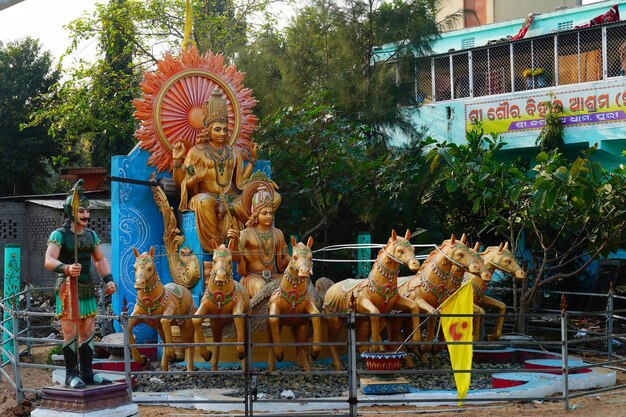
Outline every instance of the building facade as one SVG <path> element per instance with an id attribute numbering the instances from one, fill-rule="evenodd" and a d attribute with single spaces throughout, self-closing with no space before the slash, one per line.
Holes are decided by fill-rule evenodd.
<path id="1" fill-rule="evenodd" d="M 445 30 L 455 30 L 474 27 L 507 21 L 525 17 L 531 13 L 548 13 L 553 11 L 575 7 L 582 5 L 582 0 L 441 0 L 438 5 L 439 8 L 436 17 L 438 22 L 442 22 L 449 16 L 462 12 L 463 16 L 446 25 Z"/>
<path id="2" fill-rule="evenodd" d="M 428 126 L 428 133 L 436 139 L 464 144 L 466 131 L 477 122 L 482 122 L 485 132 L 500 134 L 507 144 L 504 151 L 532 158 L 536 153 L 535 141 L 544 123 L 544 116 L 551 102 L 563 107 L 562 120 L 565 127 L 564 139 L 567 151 L 574 152 L 597 144 L 599 151 L 593 156 L 608 168 L 624 161 L 621 155 L 626 145 L 626 20 L 589 26 L 589 21 L 600 16 L 613 18 L 618 10 L 626 17 L 626 5 L 617 6 L 614 2 L 603 2 L 539 15 L 534 20 L 523 39 L 511 40 L 511 35 L 517 34 L 523 23 L 522 19 L 444 33 L 434 45 L 432 55 L 415 59 L 414 68 L 397 67 L 397 80 L 408 93 L 403 104 L 417 125 Z M 378 50 L 378 58 L 383 58 L 395 50 L 392 44 Z M 395 136 L 396 143 L 401 144 L 406 138 Z"/>

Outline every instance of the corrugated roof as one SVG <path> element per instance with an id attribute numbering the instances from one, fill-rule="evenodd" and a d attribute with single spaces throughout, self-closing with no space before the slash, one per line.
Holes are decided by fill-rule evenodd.
<path id="1" fill-rule="evenodd" d="M 25 202 L 38 205 L 55 209 L 62 210 L 65 199 L 30 199 Z M 106 210 L 111 208 L 111 200 L 95 199 L 94 200 L 90 200 L 90 204 L 89 208 L 92 210 L 102 209 Z"/>

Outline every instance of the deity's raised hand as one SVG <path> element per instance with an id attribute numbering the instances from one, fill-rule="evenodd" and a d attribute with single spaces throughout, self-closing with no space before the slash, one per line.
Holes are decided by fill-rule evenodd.
<path id="1" fill-rule="evenodd" d="M 183 141 L 181 140 L 180 140 L 174 144 L 173 147 L 173 154 L 172 152 L 173 159 L 179 159 L 177 160 L 184 159 L 184 158 L 186 154 L 186 147 Z"/>
<path id="2" fill-rule="evenodd" d="M 227 233 L 227 237 L 235 241 L 236 242 L 238 242 L 240 237 L 240 232 L 237 230 L 233 229 L 229 229 Z"/>

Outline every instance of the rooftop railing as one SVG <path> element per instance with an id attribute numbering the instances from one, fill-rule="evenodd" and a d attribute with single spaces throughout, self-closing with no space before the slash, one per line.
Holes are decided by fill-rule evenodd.
<path id="1" fill-rule="evenodd" d="M 396 74 L 397 82 L 407 94 L 400 105 L 411 107 L 423 104 L 525 91 L 542 88 L 597 81 L 624 76 L 626 72 L 626 21 L 562 32 L 516 41 L 497 42 L 487 46 L 421 58 L 408 65 L 397 62 Z"/>

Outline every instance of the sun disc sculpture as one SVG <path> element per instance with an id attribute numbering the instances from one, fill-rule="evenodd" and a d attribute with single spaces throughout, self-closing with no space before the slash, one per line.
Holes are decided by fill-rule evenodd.
<path id="1" fill-rule="evenodd" d="M 172 153 L 174 143 L 180 140 L 186 141 L 191 146 L 195 145 L 197 137 L 203 127 L 203 107 L 216 88 L 223 93 L 222 97 L 227 102 L 228 118 L 229 144 L 240 148 L 245 159 L 249 158 L 251 146 L 249 139 L 258 121 L 252 110 L 256 103 L 251 90 L 243 87 L 244 73 L 237 71 L 236 66 L 224 64 L 224 55 L 210 52 L 201 55 L 194 45 L 178 57 L 168 54 L 157 62 L 157 71 L 144 73 L 144 80 L 140 85 L 141 97 L 132 101 L 136 109 L 134 116 L 140 123 L 140 127 L 135 134 L 140 143 L 141 148 L 150 152 L 149 165 L 157 168 L 159 172 L 172 170 Z"/>

